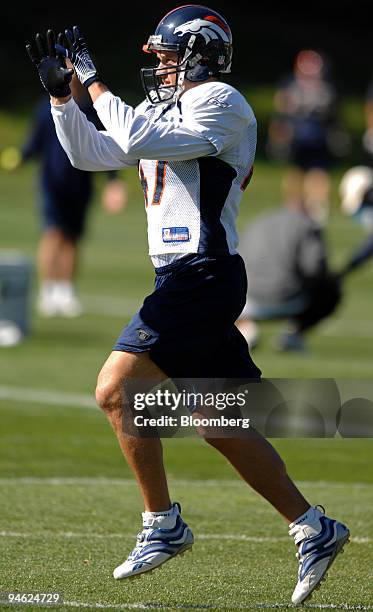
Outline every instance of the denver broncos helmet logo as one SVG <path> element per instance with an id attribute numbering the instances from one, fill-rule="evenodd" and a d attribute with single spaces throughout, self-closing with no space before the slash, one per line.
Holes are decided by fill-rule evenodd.
<path id="1" fill-rule="evenodd" d="M 173 33 L 182 36 L 187 33 L 195 34 L 199 34 L 204 37 L 206 44 L 212 40 L 221 39 L 226 43 L 230 43 L 229 34 L 229 30 L 225 24 L 214 16 L 207 16 L 203 19 L 194 19 L 178 26 L 175 28 Z"/>

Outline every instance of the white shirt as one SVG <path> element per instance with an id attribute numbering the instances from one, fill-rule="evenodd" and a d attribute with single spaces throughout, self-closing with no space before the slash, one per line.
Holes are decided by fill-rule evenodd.
<path id="1" fill-rule="evenodd" d="M 148 223 L 149 253 L 156 268 L 188 253 L 235 254 L 237 245 L 236 219 L 240 200 L 254 161 L 256 142 L 256 122 L 252 109 L 241 94 L 228 84 L 220 82 L 203 83 L 185 92 L 177 102 L 156 107 L 145 101 L 134 109 L 110 92 L 105 92 L 93 104 L 106 131 L 100 132 L 89 122 L 72 99 L 64 105 L 52 106 L 52 113 L 58 137 L 73 166 L 88 171 L 116 169 L 137 165 L 144 192 Z"/>

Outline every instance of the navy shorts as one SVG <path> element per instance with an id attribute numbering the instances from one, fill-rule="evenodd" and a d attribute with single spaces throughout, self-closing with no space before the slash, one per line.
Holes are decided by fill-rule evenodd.
<path id="1" fill-rule="evenodd" d="M 196 254 L 190 254 L 169 265 L 156 269 L 155 288 L 154 292 L 146 298 L 141 308 L 122 332 L 114 348 L 119 351 L 138 352 L 150 351 L 150 357 L 169 378 L 233 378 L 256 379 L 260 378 L 261 373 L 251 359 L 246 341 L 234 324 L 243 309 L 246 299 L 247 281 L 244 263 L 240 255 L 231 255 L 215 257 Z"/>
<path id="2" fill-rule="evenodd" d="M 46 190 L 43 194 L 43 200 L 41 210 L 44 228 L 57 228 L 63 232 L 66 236 L 76 239 L 80 238 L 84 232 L 86 219 L 89 206 L 89 197 L 62 197 Z"/>
<path id="3" fill-rule="evenodd" d="M 298 167 L 305 172 L 315 169 L 321 169 L 327 171 L 332 167 L 332 156 L 326 143 L 320 143 L 312 146 L 299 142 L 295 142 L 292 147 L 291 158 L 292 162 Z"/>

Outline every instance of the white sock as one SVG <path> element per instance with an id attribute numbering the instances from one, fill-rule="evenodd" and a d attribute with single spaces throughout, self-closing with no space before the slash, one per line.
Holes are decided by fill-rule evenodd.
<path id="1" fill-rule="evenodd" d="M 50 297 L 54 290 L 55 285 L 56 281 L 54 280 L 49 279 L 41 282 L 40 287 L 40 295 Z"/>
<path id="2" fill-rule="evenodd" d="M 55 282 L 55 292 L 61 297 L 71 297 L 75 295 L 75 292 L 73 284 L 71 281 L 64 280 Z"/>
<path id="3" fill-rule="evenodd" d="M 142 513 L 143 521 L 144 526 L 151 526 L 156 523 L 157 525 L 168 529 L 174 527 L 178 513 L 178 509 L 176 505 L 172 505 L 168 510 L 155 512 L 146 511 Z"/>
<path id="4" fill-rule="evenodd" d="M 320 516 L 324 514 L 316 507 L 311 506 L 305 513 L 300 516 L 293 522 L 289 526 L 290 529 L 297 525 L 312 525 L 319 520 Z"/>

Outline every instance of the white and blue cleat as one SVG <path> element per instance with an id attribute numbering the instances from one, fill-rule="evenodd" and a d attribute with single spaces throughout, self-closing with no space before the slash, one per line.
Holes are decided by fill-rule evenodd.
<path id="1" fill-rule="evenodd" d="M 292 604 L 299 605 L 310 597 L 314 590 L 319 587 L 328 570 L 339 553 L 343 552 L 343 547 L 348 541 L 350 533 L 345 525 L 324 515 L 316 507 L 310 509 L 312 513 L 312 520 L 302 524 L 291 523 L 289 534 L 294 537 L 295 543 L 298 547 L 297 557 L 299 561 L 298 581 L 292 596 Z"/>
<path id="2" fill-rule="evenodd" d="M 179 503 L 174 503 L 170 511 L 166 513 L 155 515 L 148 512 L 143 512 L 143 531 L 137 535 L 137 543 L 125 562 L 120 565 L 114 570 L 113 575 L 115 579 L 122 579 L 134 577 L 146 572 L 150 572 L 176 556 L 184 553 L 191 548 L 194 542 L 194 538 L 191 530 L 181 517 L 180 513 L 181 509 Z"/>

